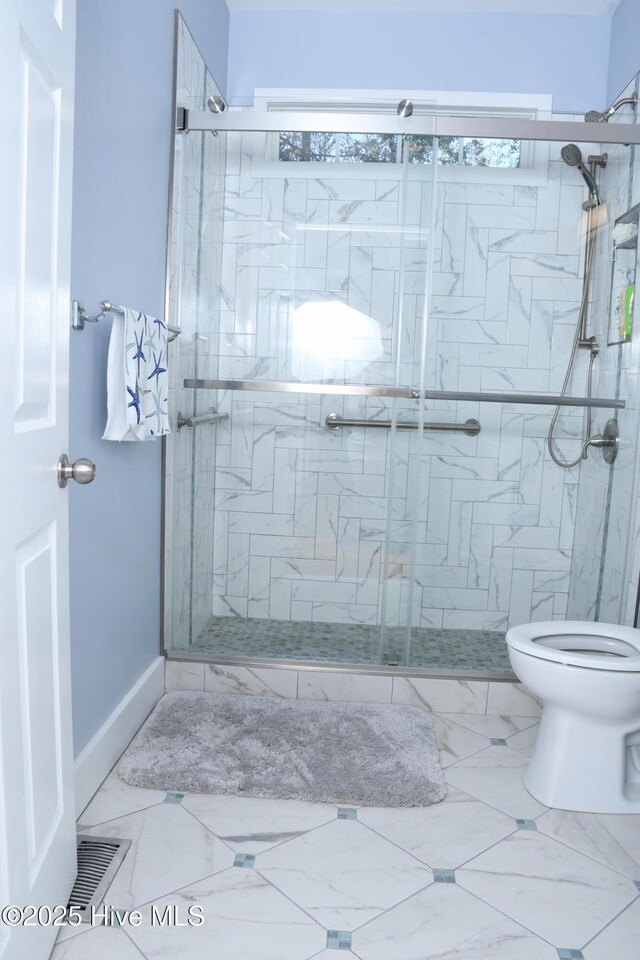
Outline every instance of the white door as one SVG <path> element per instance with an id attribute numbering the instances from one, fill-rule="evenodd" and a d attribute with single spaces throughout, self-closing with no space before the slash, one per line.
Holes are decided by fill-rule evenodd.
<path id="1" fill-rule="evenodd" d="M 76 872 L 69 650 L 67 492 L 56 483 L 56 463 L 68 444 L 68 355 L 75 16 L 75 0 L 0 0 L 0 403 L 0 838 L 0 905 L 65 905 Z M 0 960 L 47 960 L 57 930 L 47 926 L 10 927 L 0 921 Z"/>

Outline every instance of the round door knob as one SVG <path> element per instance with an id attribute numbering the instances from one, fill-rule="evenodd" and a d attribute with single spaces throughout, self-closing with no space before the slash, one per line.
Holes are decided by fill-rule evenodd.
<path id="1" fill-rule="evenodd" d="M 94 480 L 96 472 L 96 467 L 88 458 L 80 458 L 71 464 L 64 453 L 59 459 L 57 467 L 57 477 L 59 486 L 62 488 L 66 487 L 68 480 L 72 479 L 79 484 L 86 484 L 90 483 Z"/>

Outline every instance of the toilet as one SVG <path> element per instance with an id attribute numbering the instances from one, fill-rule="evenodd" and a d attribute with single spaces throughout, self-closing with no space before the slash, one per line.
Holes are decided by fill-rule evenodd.
<path id="1" fill-rule="evenodd" d="M 506 640 L 513 671 L 529 691 L 541 701 L 543 709 L 535 751 L 524 777 L 524 783 L 530 793 L 546 806 L 581 812 L 604 813 L 640 813 L 640 630 L 612 624 L 577 621 L 553 621 L 520 625 L 507 630 Z"/>

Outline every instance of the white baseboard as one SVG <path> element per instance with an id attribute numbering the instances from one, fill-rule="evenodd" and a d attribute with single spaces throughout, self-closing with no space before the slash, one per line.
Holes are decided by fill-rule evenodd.
<path id="1" fill-rule="evenodd" d="M 76 759 L 74 772 L 75 784 L 76 812 L 80 814 L 164 692 L 164 675 L 165 661 L 163 657 L 157 657 L 132 687 Z"/>

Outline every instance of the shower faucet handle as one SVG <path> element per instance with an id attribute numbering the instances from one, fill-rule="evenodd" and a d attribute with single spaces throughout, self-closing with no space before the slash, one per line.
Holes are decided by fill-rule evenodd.
<path id="1" fill-rule="evenodd" d="M 608 465 L 613 464 L 617 456 L 619 449 L 619 428 L 616 420 L 612 418 L 606 422 L 603 433 L 589 438 L 585 446 L 585 457 L 587 448 L 591 446 L 602 451 L 603 458 Z"/>

